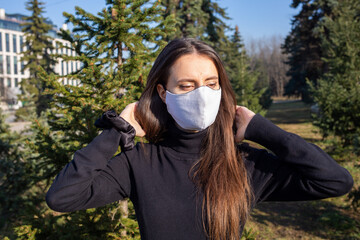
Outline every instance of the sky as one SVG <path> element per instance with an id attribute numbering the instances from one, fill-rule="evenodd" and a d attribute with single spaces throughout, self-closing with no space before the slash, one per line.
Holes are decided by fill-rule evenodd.
<path id="1" fill-rule="evenodd" d="M 225 21 L 232 27 L 238 25 L 241 35 L 246 43 L 252 39 L 257 39 L 270 37 L 274 35 L 279 35 L 284 37 L 291 31 L 291 18 L 299 11 L 290 7 L 292 0 L 218 0 L 216 1 L 221 7 L 226 8 L 226 11 L 231 20 Z M 75 6 L 79 6 L 85 10 L 94 14 L 102 10 L 105 6 L 105 0 L 42 0 L 45 4 L 45 11 L 44 16 L 50 19 L 53 23 L 59 27 L 61 27 L 65 20 L 61 12 L 75 13 Z M 26 0 L 0 0 L 0 8 L 4 8 L 7 13 L 19 13 L 28 15 L 31 13 L 25 9 L 25 4 Z"/>

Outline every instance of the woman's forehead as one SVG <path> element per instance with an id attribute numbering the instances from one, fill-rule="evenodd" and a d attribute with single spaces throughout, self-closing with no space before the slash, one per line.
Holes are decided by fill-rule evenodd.
<path id="1" fill-rule="evenodd" d="M 204 78 L 213 77 L 218 77 L 218 72 L 216 67 L 212 59 L 205 55 L 193 54 L 189 54 L 182 56 L 176 60 L 170 69 L 170 76 L 168 76 L 177 80 L 190 79 Z"/>

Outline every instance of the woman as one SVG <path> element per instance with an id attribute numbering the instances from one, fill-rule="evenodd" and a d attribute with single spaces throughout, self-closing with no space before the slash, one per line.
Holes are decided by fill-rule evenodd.
<path id="1" fill-rule="evenodd" d="M 286 201 L 319 199 L 343 195 L 351 189 L 353 182 L 351 175 L 318 147 L 307 142 L 298 136 L 282 130 L 264 118 L 243 107 L 236 106 L 235 98 L 220 58 L 211 47 L 195 39 L 178 39 L 169 43 L 158 56 L 149 74 L 146 87 L 138 104 L 134 103 L 127 106 L 119 116 L 113 112 L 106 112 L 96 124 L 106 129 L 86 147 L 76 152 L 72 161 L 59 173 L 47 194 L 47 203 L 53 210 L 64 212 L 101 206 L 128 197 L 134 204 L 142 239 L 239 239 L 247 217 L 256 203 L 263 201 Z M 262 145 L 271 150 L 274 154 L 253 148 L 246 144 L 239 144 L 244 138 Z M 134 135 L 146 137 L 149 143 L 133 145 Z M 123 152 L 113 157 L 120 143 Z"/>

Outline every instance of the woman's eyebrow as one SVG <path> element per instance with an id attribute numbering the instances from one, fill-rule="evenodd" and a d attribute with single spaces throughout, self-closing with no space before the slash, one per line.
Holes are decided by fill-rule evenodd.
<path id="1" fill-rule="evenodd" d="M 183 78 L 181 79 L 180 79 L 176 82 L 196 82 L 196 80 L 191 78 Z"/>
<path id="2" fill-rule="evenodd" d="M 183 78 L 181 79 L 180 79 L 176 82 L 196 82 L 196 80 L 192 78 Z M 212 80 L 217 80 L 218 78 L 218 76 L 209 76 L 211 77 L 207 77 L 205 80 L 205 81 Z"/>
<path id="3" fill-rule="evenodd" d="M 217 80 L 218 78 L 218 76 L 212 76 L 207 78 L 206 77 L 205 81 L 210 80 Z"/>

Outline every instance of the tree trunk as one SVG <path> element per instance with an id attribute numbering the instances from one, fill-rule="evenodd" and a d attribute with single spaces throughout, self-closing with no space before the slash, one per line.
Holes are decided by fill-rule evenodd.
<path id="1" fill-rule="evenodd" d="M 128 206 L 128 202 L 126 198 L 125 200 L 123 200 L 119 201 L 119 205 L 122 219 L 123 218 L 128 218 L 129 213 Z M 127 236 L 127 232 L 126 229 L 123 229 L 120 234 L 122 237 L 126 237 Z"/>

